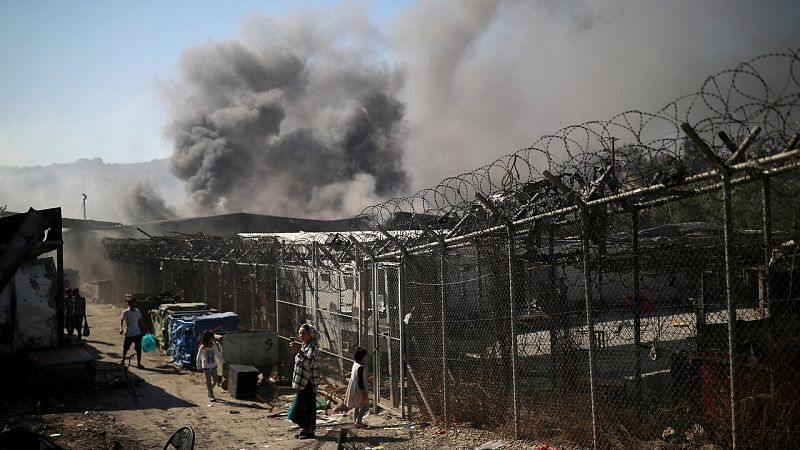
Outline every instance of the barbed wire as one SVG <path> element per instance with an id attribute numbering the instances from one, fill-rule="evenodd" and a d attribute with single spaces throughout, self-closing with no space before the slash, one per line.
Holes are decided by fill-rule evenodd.
<path id="1" fill-rule="evenodd" d="M 720 156 L 729 157 L 731 153 L 717 134 L 722 130 L 736 142 L 743 140 L 756 125 L 763 130 L 752 147 L 751 155 L 765 156 L 783 149 L 800 128 L 800 122 L 795 120 L 800 97 L 800 59 L 794 51 L 762 55 L 708 77 L 698 92 L 680 97 L 653 113 L 634 110 L 623 112 L 606 121 L 593 121 L 570 126 L 541 137 L 529 146 L 469 172 L 447 178 L 437 185 L 408 196 L 395 198 L 363 209 L 360 222 L 369 230 L 376 230 L 378 225 L 400 229 L 417 229 L 413 215 L 438 218 L 433 228 L 449 229 L 470 215 L 471 220 L 462 222 L 460 234 L 492 226 L 492 217 L 476 205 L 475 194 L 479 193 L 493 201 L 508 218 L 516 219 L 569 205 L 569 200 L 560 195 L 543 177 L 544 170 L 557 174 L 570 188 L 587 191 L 607 169 L 614 168 L 613 181 L 607 194 L 639 188 L 665 182 L 678 184 L 684 177 L 710 167 L 680 130 L 681 123 L 690 123 Z"/>

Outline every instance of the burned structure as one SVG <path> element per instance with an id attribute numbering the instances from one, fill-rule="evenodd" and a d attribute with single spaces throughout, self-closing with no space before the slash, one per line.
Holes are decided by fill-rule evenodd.
<path id="1" fill-rule="evenodd" d="M 448 423 L 467 423 L 517 436 L 571 442 L 605 448 L 661 437 L 664 429 L 676 431 L 670 439 L 742 447 L 785 448 L 797 446 L 800 401 L 797 356 L 800 316 L 796 264 L 800 152 L 795 115 L 800 104 L 799 59 L 795 54 L 772 54 L 709 77 L 698 93 L 680 98 L 655 113 L 629 111 L 607 120 L 567 127 L 476 171 L 447 179 L 434 188 L 367 208 L 348 230 L 244 233 L 233 237 L 176 234 L 145 239 L 106 239 L 106 255 L 117 267 L 114 278 L 122 289 L 183 291 L 185 297 L 240 314 L 243 329 L 276 330 L 283 340 L 293 336 L 299 323 L 314 321 L 319 331 L 325 378 L 343 383 L 354 346 L 361 345 L 373 351 L 369 365 L 377 407 Z"/>

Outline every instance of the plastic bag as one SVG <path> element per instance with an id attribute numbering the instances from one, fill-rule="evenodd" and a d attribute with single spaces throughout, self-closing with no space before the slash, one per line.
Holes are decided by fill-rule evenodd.
<path id="1" fill-rule="evenodd" d="M 85 337 L 90 335 L 90 328 L 87 320 L 84 320 L 83 326 L 82 335 L 83 336 Z"/>
<path id="2" fill-rule="evenodd" d="M 146 333 L 142 339 L 141 347 L 143 352 L 149 353 L 153 351 L 157 348 L 158 344 L 157 340 L 152 333 Z"/>

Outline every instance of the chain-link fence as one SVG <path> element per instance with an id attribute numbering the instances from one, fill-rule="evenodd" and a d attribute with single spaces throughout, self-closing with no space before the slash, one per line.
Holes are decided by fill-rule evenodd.
<path id="1" fill-rule="evenodd" d="M 302 322 L 317 324 L 323 376 L 341 387 L 347 380 L 354 350 L 360 345 L 369 351 L 368 371 L 376 405 L 411 417 L 447 423 L 464 423 L 514 436 L 607 448 L 632 448 L 656 440 L 699 446 L 710 443 L 735 448 L 793 448 L 800 445 L 800 354 L 800 268 L 796 264 L 800 154 L 795 116 L 800 94 L 800 59 L 792 53 L 763 56 L 709 78 L 699 93 L 676 100 L 657 113 L 627 112 L 608 121 L 572 126 L 537 141 L 537 145 L 408 197 L 369 207 L 353 224 L 353 232 L 242 236 L 231 239 L 184 235 L 145 240 L 106 240 L 107 257 L 115 263 L 115 283 L 119 291 L 144 290 L 181 292 L 185 297 L 240 314 L 245 329 L 275 329 L 284 340 L 294 335 Z M 282 373 L 292 370 L 287 351 Z"/>

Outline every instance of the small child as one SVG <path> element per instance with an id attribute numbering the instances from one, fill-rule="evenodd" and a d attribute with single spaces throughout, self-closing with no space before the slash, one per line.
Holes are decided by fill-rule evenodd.
<path id="1" fill-rule="evenodd" d="M 216 339 L 212 330 L 206 330 L 203 336 L 202 344 L 198 350 L 196 365 L 199 370 L 203 370 L 205 376 L 209 399 L 213 402 L 216 401 L 213 391 L 213 386 L 219 384 L 219 376 L 217 372 L 217 359 L 219 359 L 220 363 L 224 364 L 221 352 L 216 344 Z"/>
<path id="2" fill-rule="evenodd" d="M 365 428 L 368 426 L 362 422 L 364 417 L 369 409 L 369 396 L 366 382 L 364 374 L 365 369 L 362 362 L 367 353 L 365 349 L 361 347 L 357 347 L 354 353 L 354 362 L 352 369 L 351 376 L 346 393 L 346 405 L 351 408 L 354 408 L 354 428 Z"/>

